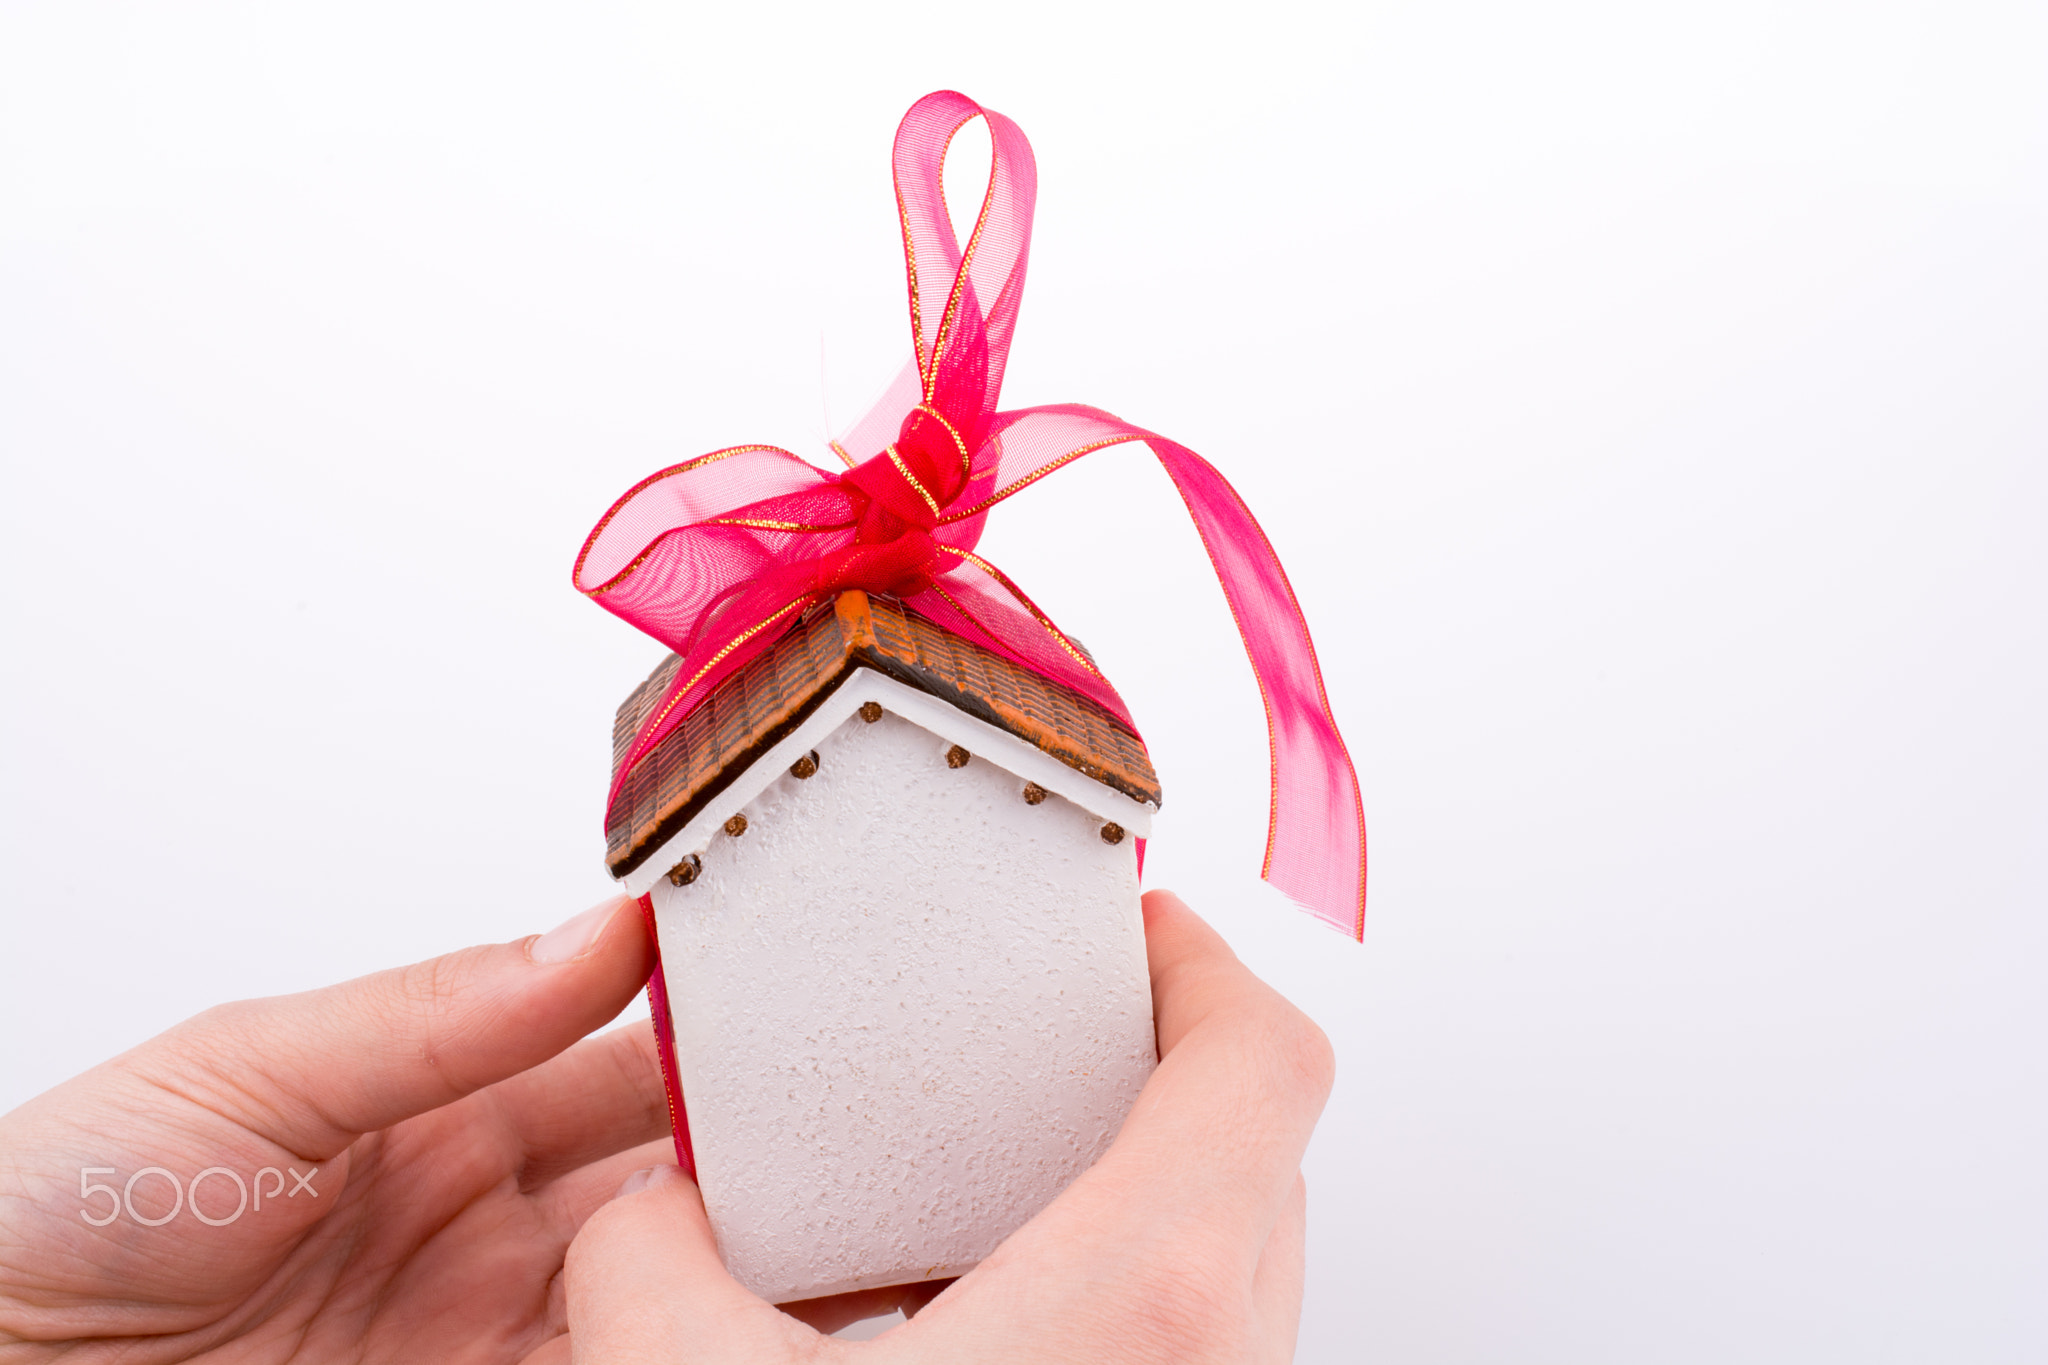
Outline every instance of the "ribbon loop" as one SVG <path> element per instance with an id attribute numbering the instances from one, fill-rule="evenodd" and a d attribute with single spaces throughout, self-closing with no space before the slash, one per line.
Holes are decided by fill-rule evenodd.
<path id="1" fill-rule="evenodd" d="M 832 476 L 774 447 L 746 446 L 712 453 L 642 480 L 604 515 L 577 558 L 576 587 L 677 651 L 683 663 L 619 764 L 612 802 L 636 764 L 721 682 L 793 626 L 807 607 L 851 588 L 899 598 L 905 607 L 1098 703 L 1129 725 L 1128 709 L 1089 659 L 1013 581 L 973 551 L 990 508 L 1089 452 L 1131 442 L 1147 444 L 1173 480 L 1200 533 L 1260 684 L 1273 761 L 1265 878 L 1330 924 L 1361 937 L 1365 886 L 1365 834 L 1355 772 L 1330 710 L 1308 628 L 1279 561 L 1251 513 L 1219 473 L 1191 450 L 1093 408 L 1070 404 L 999 412 L 996 407 L 1026 272 L 1036 171 L 1029 143 L 1013 122 L 953 91 L 920 99 L 899 125 L 892 157 L 908 284 L 913 359 L 882 399 L 831 447 L 849 467 Z M 992 147 L 988 185 L 967 243 L 959 243 L 946 210 L 941 171 L 950 140 L 975 117 L 985 121 Z"/>

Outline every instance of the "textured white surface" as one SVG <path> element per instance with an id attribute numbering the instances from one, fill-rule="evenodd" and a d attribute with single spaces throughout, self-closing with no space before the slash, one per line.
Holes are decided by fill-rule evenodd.
<path id="1" fill-rule="evenodd" d="M 1085 775 L 1025 741 L 934 697 L 869 668 L 856 669 L 808 718 L 724 790 L 640 866 L 618 880 L 628 895 L 647 895 L 685 855 L 705 852 L 731 815 L 740 811 L 795 761 L 837 730 L 865 701 L 876 701 L 892 714 L 908 718 L 937 735 L 990 759 L 1105 820 L 1118 823 L 1136 838 L 1148 838 L 1154 806 L 1137 801 Z"/>
<path id="2" fill-rule="evenodd" d="M 821 771 L 806 781 L 781 773 L 745 805 L 746 834 L 712 838 L 692 886 L 655 885 L 653 896 L 675 1027 L 677 1060 L 707 1207 L 729 1269 L 771 1302 L 963 1273 L 1059 1192 L 1106 1148 L 1155 1063 L 1155 1048 L 1133 840 L 1104 844 L 1100 817 L 1055 793 L 1034 808 L 1021 799 L 1022 778 L 980 753 L 956 771 L 943 758 L 952 741 L 892 713 L 872 725 L 852 718 L 817 743 Z"/>

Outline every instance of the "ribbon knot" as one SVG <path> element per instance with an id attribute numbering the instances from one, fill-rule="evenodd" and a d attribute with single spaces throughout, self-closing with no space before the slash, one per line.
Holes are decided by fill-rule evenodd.
<path id="1" fill-rule="evenodd" d="M 620 763 L 610 802 L 638 763 L 725 679 L 780 638 L 810 606 L 853 587 L 900 599 L 906 608 L 1095 702 L 1130 726 L 1129 710 L 1091 661 L 1010 578 L 974 551 L 990 509 L 1085 454 L 1140 441 L 1160 460 L 1195 521 L 1260 684 L 1273 760 L 1264 877 L 1332 925 L 1362 936 L 1365 877 L 1364 829 L 1356 776 L 1328 705 L 1310 634 L 1278 558 L 1242 500 L 1214 468 L 1188 448 L 1094 408 L 1070 403 L 1000 411 L 996 407 L 1025 277 L 1037 169 L 1027 139 L 1010 119 L 945 90 L 921 99 L 898 126 L 893 169 L 907 266 L 912 358 L 879 403 L 830 446 L 847 467 L 834 476 L 775 446 L 732 446 L 662 470 L 631 488 L 591 531 L 573 570 L 577 589 L 677 651 L 683 662 Z M 952 136 L 980 117 L 993 142 L 988 187 L 964 248 L 954 234 L 939 175 Z M 857 464 L 849 450 L 878 451 Z"/>
<path id="2" fill-rule="evenodd" d="M 869 500 L 855 535 L 858 540 L 892 539 L 904 525 L 932 531 L 969 482 L 972 456 L 956 425 L 922 403 L 904 417 L 896 440 L 875 456 L 852 467 L 840 476 L 840 482 Z"/>
<path id="3" fill-rule="evenodd" d="M 885 541 L 855 543 L 830 552 L 815 561 L 812 592 L 820 599 L 853 589 L 907 600 L 933 587 L 937 579 L 938 546 L 924 530 L 912 527 Z"/>

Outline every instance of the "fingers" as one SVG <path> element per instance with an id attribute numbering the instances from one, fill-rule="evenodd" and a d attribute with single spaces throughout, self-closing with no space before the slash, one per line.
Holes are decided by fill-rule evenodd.
<path id="1" fill-rule="evenodd" d="M 556 1177 L 663 1136 L 671 1130 L 667 1099 L 650 1021 L 643 1020 L 594 1038 L 586 1039 L 538 1067 L 499 1083 L 492 1094 L 524 1151 L 521 1186 L 530 1190 Z"/>
<path id="2" fill-rule="evenodd" d="M 1222 937 L 1171 891 L 1157 890 L 1143 895 L 1142 906 L 1160 1056 L 1172 1051 L 1196 1022 L 1216 1010 L 1255 995 L 1290 1010 L 1294 1008 L 1243 967 Z"/>
<path id="3" fill-rule="evenodd" d="M 1295 1183 L 1303 1151 L 1331 1087 L 1334 1063 L 1327 1039 L 1312 1022 L 1242 965 L 1219 936 L 1168 892 L 1151 892 L 1144 899 L 1155 1014 L 1162 1061 L 1097 1170 L 1163 1219 L 1184 1219 L 1254 1257 L 1278 1220 Z"/>
<path id="4" fill-rule="evenodd" d="M 206 1012 L 124 1058 L 121 1063 L 163 1088 L 184 1095 L 299 1154 L 317 1158 L 337 1152 L 362 1133 L 381 1129 L 538 1065 L 618 1014 L 643 984 L 652 965 L 644 928 L 634 902 L 622 897 L 602 903 L 548 935 L 509 944 L 473 948 L 300 995 L 248 1001 Z"/>
<path id="5" fill-rule="evenodd" d="M 1306 1208 L 1305 1183 L 1298 1172 L 1280 1217 L 1261 1252 L 1252 1283 L 1253 1340 L 1259 1361 L 1281 1365 L 1294 1359 L 1304 1285 Z"/>
<path id="6" fill-rule="evenodd" d="M 665 1136 L 640 1144 L 559 1176 L 530 1195 L 557 1245 L 565 1250 L 587 1221 L 596 1212 L 612 1200 L 629 1177 L 659 1164 L 674 1164 L 675 1152 L 672 1137 Z"/>
<path id="7" fill-rule="evenodd" d="M 958 1277 L 902 1286 L 898 1306 L 907 1320 L 914 1317 L 957 1282 Z"/>
<path id="8" fill-rule="evenodd" d="M 779 1311 L 808 1325 L 821 1334 L 830 1334 L 854 1323 L 900 1311 L 906 1319 L 912 1318 L 954 1283 L 958 1277 L 910 1283 L 778 1304 Z"/>
<path id="9" fill-rule="evenodd" d="M 925 1301 L 912 1292 L 924 1286 L 891 1286 L 778 1304 L 779 1311 L 807 1325 L 820 1334 L 828 1335 L 854 1323 L 902 1310 L 909 1317 Z"/>
<path id="10" fill-rule="evenodd" d="M 519 1365 L 572 1365 L 573 1357 L 570 1341 L 566 1333 L 553 1338 L 525 1357 Z"/>
<path id="11" fill-rule="evenodd" d="M 892 1286 L 771 1306 L 730 1279 L 712 1241 L 709 1262 L 729 1287 L 725 1302 L 744 1314 L 761 1318 L 760 1336 L 769 1342 L 790 1338 L 788 1325 L 772 1323 L 767 1314 L 790 1317 L 821 1334 L 830 1334 L 852 1323 L 898 1311 L 910 1318 L 951 1284 L 953 1280 Z M 639 1190 L 654 1180 L 627 1179 L 655 1164 L 662 1184 L 689 1184 L 673 1167 L 663 1144 L 647 1144 L 561 1178 L 541 1194 L 551 1222 L 582 1225 L 619 1195 L 622 1180 Z M 617 1227 L 592 1229 L 587 1242 L 571 1256 L 580 1274 L 600 1256 L 611 1256 L 623 1235 Z M 691 1227 L 701 1222 L 705 1238 L 709 1238 L 708 1221 L 703 1220 L 701 1200 L 690 1187 L 695 1206 Z M 571 1277 L 572 1302 L 582 1282 Z M 656 1226 L 652 1236 L 675 1235 Z M 799 1330 L 793 1340 L 804 1343 L 806 1335 Z M 703 1311 L 733 1311 L 714 1306 Z M 692 1273 L 678 1265 L 676 1274 Z M 625 1216 L 614 1212 L 609 1219 Z"/>
<path id="12" fill-rule="evenodd" d="M 628 1180 L 617 1197 L 594 1214 L 569 1249 L 566 1267 L 569 1326 L 575 1361 L 620 1365 L 756 1365 L 802 1358 L 818 1340 L 816 1333 L 734 1282 L 721 1262 L 697 1187 L 670 1163 Z"/>

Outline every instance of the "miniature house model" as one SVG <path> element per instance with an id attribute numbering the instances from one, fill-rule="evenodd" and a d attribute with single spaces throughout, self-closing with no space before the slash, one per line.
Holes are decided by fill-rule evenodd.
<path id="1" fill-rule="evenodd" d="M 965 1273 L 1107 1149 L 1156 1061 L 1136 854 L 1161 793 L 1142 741 L 1102 708 L 881 598 L 850 591 L 810 612 L 787 636 L 724 683 L 633 769 L 607 829 L 609 867 L 630 894 L 651 896 L 672 1023 L 676 1073 L 703 1196 L 728 1269 L 774 1303 Z M 618 711 L 615 764 L 674 677 L 673 655 Z"/>

